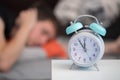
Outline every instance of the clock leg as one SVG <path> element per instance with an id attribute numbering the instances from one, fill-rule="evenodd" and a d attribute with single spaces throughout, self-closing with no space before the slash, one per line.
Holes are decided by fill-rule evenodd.
<path id="1" fill-rule="evenodd" d="M 72 64 L 69 69 L 70 69 L 70 70 L 74 68 L 75 64 L 73 62 Z"/>
<path id="2" fill-rule="evenodd" d="M 98 64 L 94 64 L 94 67 L 98 70 L 96 71 L 100 71 L 97 65 Z"/>
<path id="3" fill-rule="evenodd" d="M 68 69 L 73 70 L 78 69 L 79 70 L 81 68 L 74 63 L 70 66 L 70 68 Z"/>

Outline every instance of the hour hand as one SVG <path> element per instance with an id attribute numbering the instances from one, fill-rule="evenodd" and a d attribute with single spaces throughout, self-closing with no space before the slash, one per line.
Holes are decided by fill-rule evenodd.
<path id="1" fill-rule="evenodd" d="M 82 43 L 81 44 L 81 40 L 78 39 L 79 42 L 83 49 L 84 49 L 84 47 Z"/>

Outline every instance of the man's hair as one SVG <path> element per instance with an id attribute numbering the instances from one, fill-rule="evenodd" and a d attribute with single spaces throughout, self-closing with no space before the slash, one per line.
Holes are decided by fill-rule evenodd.
<path id="1" fill-rule="evenodd" d="M 50 6 L 46 6 L 45 4 L 41 3 L 39 1 L 34 3 L 28 8 L 33 8 L 37 9 L 38 15 L 38 20 L 48 20 L 52 21 L 55 26 L 55 28 L 57 31 L 58 21 L 54 15 L 52 10 L 48 7 Z"/>

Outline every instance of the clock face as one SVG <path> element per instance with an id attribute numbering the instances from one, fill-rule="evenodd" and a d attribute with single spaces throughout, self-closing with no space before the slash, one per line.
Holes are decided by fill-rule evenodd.
<path id="1" fill-rule="evenodd" d="M 70 39 L 69 48 L 69 52 L 72 59 L 75 63 L 80 64 L 84 64 L 82 65 L 86 64 L 89 65 L 95 63 L 98 59 L 98 58 L 100 55 L 100 44 L 98 40 L 99 39 L 94 38 L 96 37 L 92 37 L 89 35 L 82 35 L 82 34 L 79 36 L 80 35 L 72 37 L 71 41 Z"/>

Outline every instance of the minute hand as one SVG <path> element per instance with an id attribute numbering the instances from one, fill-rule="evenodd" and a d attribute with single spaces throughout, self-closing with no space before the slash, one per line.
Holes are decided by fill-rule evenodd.
<path id="1" fill-rule="evenodd" d="M 83 46 L 86 52 L 86 43 L 84 39 L 84 45 Z"/>

